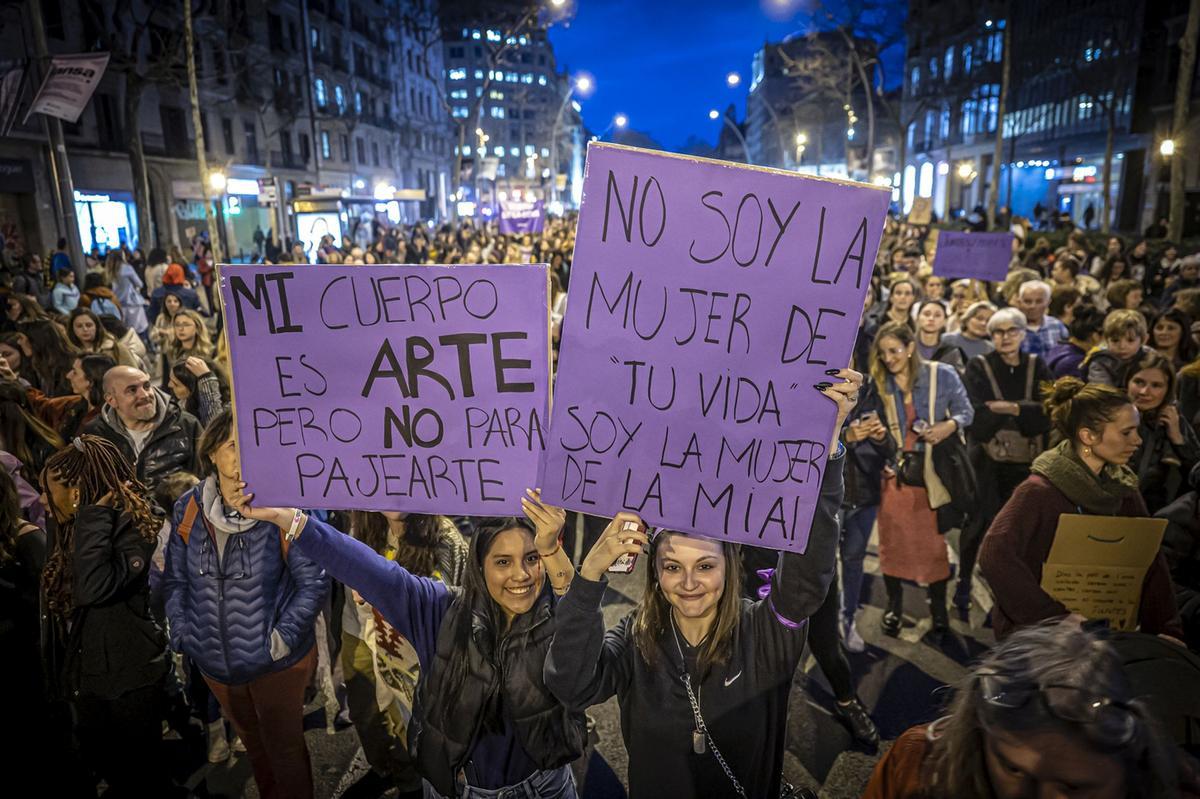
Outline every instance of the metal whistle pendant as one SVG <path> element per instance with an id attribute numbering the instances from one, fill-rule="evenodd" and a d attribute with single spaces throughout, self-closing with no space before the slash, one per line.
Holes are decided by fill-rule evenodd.
<path id="1" fill-rule="evenodd" d="M 704 754 L 706 747 L 704 734 L 698 730 L 694 730 L 692 734 L 692 746 L 695 754 Z"/>

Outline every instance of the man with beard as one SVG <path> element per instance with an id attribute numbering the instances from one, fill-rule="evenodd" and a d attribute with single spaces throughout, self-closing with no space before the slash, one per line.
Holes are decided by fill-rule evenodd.
<path id="1" fill-rule="evenodd" d="M 129 461 L 134 464 L 138 479 L 152 491 L 160 480 L 177 471 L 197 472 L 196 445 L 201 429 L 197 419 L 179 407 L 175 401 L 153 385 L 149 376 L 141 370 L 126 366 L 117 366 L 105 373 L 103 384 L 106 403 L 99 416 L 85 428 L 85 432 L 103 437 L 118 447 Z"/>

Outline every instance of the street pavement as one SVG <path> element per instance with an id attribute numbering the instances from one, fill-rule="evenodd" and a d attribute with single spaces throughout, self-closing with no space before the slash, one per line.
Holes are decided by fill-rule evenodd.
<path id="1" fill-rule="evenodd" d="M 822 799 L 849 799 L 860 795 L 883 748 L 910 726 L 936 719 L 949 697 L 949 690 L 964 674 L 969 663 L 994 642 L 984 619 L 991 603 L 985 587 L 977 584 L 974 606 L 966 620 L 951 612 L 953 636 L 939 647 L 928 639 L 930 624 L 924 589 L 914 585 L 905 586 L 905 625 L 897 639 L 884 636 L 879 629 L 885 597 L 873 540 L 867 558 L 864 592 L 869 598 L 860 616 L 859 629 L 868 646 L 864 653 L 849 655 L 862 701 L 869 708 L 885 742 L 879 753 L 856 748 L 845 729 L 832 714 L 833 700 L 826 681 L 809 654 L 794 681 L 790 702 L 788 747 L 785 754 L 784 777 L 793 784 L 817 789 Z M 309 706 L 305 732 L 312 759 L 317 798 L 339 797 L 367 768 L 352 727 L 327 733 L 324 710 L 318 701 Z M 618 799 L 625 796 L 627 756 L 620 734 L 617 701 L 613 699 L 589 710 L 595 722 L 594 748 L 575 766 L 584 799 Z M 200 796 L 254 798 L 258 796 L 245 755 L 216 766 L 207 765 L 189 774 L 187 764 L 204 761 L 202 742 L 175 741 L 170 748 L 179 774 L 188 774 L 188 785 Z M 613 578 L 603 608 L 609 626 L 633 608 L 645 579 L 640 566 L 632 575 Z M 954 532 L 950 533 L 950 544 L 957 544 Z"/>

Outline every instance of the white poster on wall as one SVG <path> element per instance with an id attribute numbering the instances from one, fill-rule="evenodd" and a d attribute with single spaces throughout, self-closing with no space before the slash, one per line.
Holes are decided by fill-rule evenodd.
<path id="1" fill-rule="evenodd" d="M 76 122 L 89 101 L 104 73 L 110 58 L 108 53 L 54 56 L 51 60 L 49 70 L 26 116 L 26 120 L 34 113 L 40 113 L 72 123 Z"/>

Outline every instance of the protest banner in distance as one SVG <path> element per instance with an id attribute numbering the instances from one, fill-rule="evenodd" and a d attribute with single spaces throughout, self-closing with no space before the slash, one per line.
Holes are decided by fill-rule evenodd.
<path id="1" fill-rule="evenodd" d="M 888 189 L 607 144 L 591 144 L 588 158 L 556 384 L 557 395 L 540 478 L 544 501 L 606 517 L 625 509 L 640 514 L 649 524 L 763 547 L 804 551 L 822 476 L 837 408 L 813 387 L 849 362 L 888 207 Z"/>
<path id="2" fill-rule="evenodd" d="M 999 282 L 1006 278 L 1012 257 L 1013 234 L 1008 232 L 994 233 L 973 233 L 949 231 L 941 231 L 938 238 L 933 263 L 933 274 L 951 278 L 967 278 Z"/>
<path id="3" fill-rule="evenodd" d="M 26 122 L 33 113 L 40 113 L 72 123 L 76 123 L 93 94 L 105 71 L 111 55 L 107 53 L 92 54 L 64 55 L 52 57 L 45 77 L 25 117 Z"/>
<path id="4" fill-rule="evenodd" d="M 1167 519 L 1063 514 L 1060 518 L 1053 543 L 1042 571 L 1041 587 L 1070 610 L 1089 619 L 1107 619 L 1114 630 L 1132 630 L 1136 628 L 1141 594 L 1146 573 L 1157 554 L 1167 525 Z"/>
<path id="5" fill-rule="evenodd" d="M 538 458 L 543 448 L 549 397 L 549 274 L 545 265 L 427 266 L 231 266 L 221 267 L 221 289 L 229 347 L 242 474 L 259 505 L 335 509 L 394 510 L 455 515 L 519 515 L 524 489 L 536 486 Z"/>
<path id="6" fill-rule="evenodd" d="M 925 197 L 915 197 L 906 219 L 908 223 L 916 225 L 927 225 L 931 223 L 932 217 L 932 209 L 931 198 Z"/>
<path id="7" fill-rule="evenodd" d="M 500 200 L 499 232 L 503 234 L 514 234 L 541 233 L 544 225 L 543 200 L 520 201 L 515 200 Z"/>

